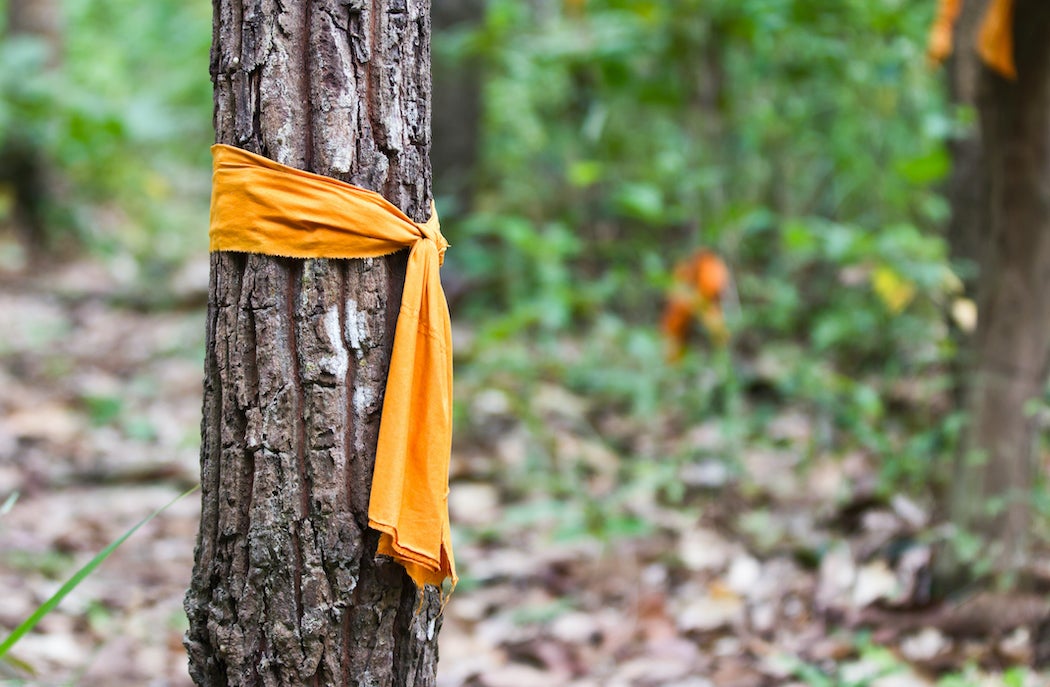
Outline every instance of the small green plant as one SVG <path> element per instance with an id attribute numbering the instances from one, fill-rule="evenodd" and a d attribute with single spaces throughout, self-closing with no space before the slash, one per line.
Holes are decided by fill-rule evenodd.
<path id="1" fill-rule="evenodd" d="M 961 671 L 944 676 L 936 683 L 937 687 L 993 687 L 1034 687 L 1044 684 L 1039 678 L 1028 669 L 1020 667 L 1015 667 L 1005 670 L 997 681 L 993 681 L 989 676 L 981 674 L 976 668 L 970 666 Z"/>
<path id="2" fill-rule="evenodd" d="M 880 678 L 900 672 L 908 668 L 886 648 L 872 644 L 862 636 L 859 640 L 859 657 L 854 661 L 846 662 L 827 670 L 797 658 L 792 657 L 787 659 L 792 675 L 811 687 L 868 687 Z"/>
<path id="3" fill-rule="evenodd" d="M 199 484 L 181 494 L 171 501 L 144 518 L 103 549 L 69 578 L 58 590 L 10 633 L 0 645 L 0 663 L 5 662 L 23 670 L 29 666 L 9 656 L 10 650 L 46 616 L 56 608 L 67 595 L 71 592 L 120 546 L 124 542 L 143 526 L 185 497 L 197 490 Z"/>

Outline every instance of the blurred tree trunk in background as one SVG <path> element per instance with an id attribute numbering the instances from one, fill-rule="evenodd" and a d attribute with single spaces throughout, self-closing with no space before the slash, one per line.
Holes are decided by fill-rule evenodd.
<path id="1" fill-rule="evenodd" d="M 984 159 L 979 127 L 976 121 L 965 132 L 957 133 L 948 143 L 952 161 L 951 172 L 944 189 L 952 211 L 946 229 L 951 262 L 963 285 L 963 297 L 975 301 L 982 254 L 981 242 L 989 222 L 987 194 L 989 179 Z M 977 38 L 985 7 L 983 0 L 962 1 L 952 37 L 954 47 L 946 66 L 950 105 L 976 112 L 981 62 L 977 52 Z M 959 324 L 949 313 L 944 313 L 956 348 L 951 360 L 952 396 L 953 408 L 964 409 L 968 402 L 974 364 L 974 331 Z M 950 547 L 943 547 L 938 556 L 937 577 L 952 587 L 964 583 L 968 572 Z M 945 463 L 942 483 L 951 487 L 938 493 L 939 504 L 943 515 L 950 516 L 954 494 L 957 464 Z"/>
<path id="2" fill-rule="evenodd" d="M 57 66 L 60 62 L 62 50 L 62 23 L 60 6 L 58 0 L 8 0 L 7 13 L 7 31 L 9 35 L 29 35 L 43 39 L 48 47 L 48 60 L 50 66 Z"/>
<path id="3" fill-rule="evenodd" d="M 442 201 L 442 212 L 445 217 L 461 217 L 473 209 L 482 132 L 482 72 L 479 59 L 471 55 L 456 54 L 449 50 L 437 50 L 433 59 L 433 98 L 432 119 L 433 139 L 431 153 L 434 181 L 434 192 Z M 432 16 L 435 41 L 440 34 L 475 29 L 484 21 L 485 0 L 441 0 L 433 3 Z M 476 285 L 458 267 L 454 257 L 442 269 L 440 278 L 451 308 Z"/>
<path id="4" fill-rule="evenodd" d="M 481 75 L 478 61 L 439 52 L 434 57 L 433 80 L 433 135 L 432 159 L 435 182 L 435 194 L 455 199 L 457 215 L 469 209 L 473 200 L 475 167 L 477 163 L 481 132 Z M 442 0 L 435 3 L 433 9 L 433 27 L 435 35 L 477 26 L 484 18 L 484 0 Z"/>
<path id="5" fill-rule="evenodd" d="M 16 122 L 11 131 L 0 131 L 0 189 L 6 187 L 11 198 L 11 218 L 15 232 L 33 259 L 45 247 L 48 237 L 46 214 L 49 190 L 47 162 L 39 149 L 39 142 L 21 133 Z M 29 37 L 40 40 L 47 49 L 47 66 L 53 69 L 60 65 L 62 50 L 62 23 L 61 10 L 58 0 L 8 0 L 6 22 L 6 38 Z"/>
<path id="6" fill-rule="evenodd" d="M 984 159 L 979 127 L 975 121 L 965 132 L 957 133 L 948 143 L 952 161 L 951 172 L 944 189 L 951 209 L 947 230 L 949 252 L 953 267 L 963 284 L 963 297 L 976 301 L 977 280 L 982 257 L 981 241 L 989 221 L 986 191 L 989 179 Z M 975 113 L 981 64 L 977 52 L 977 38 L 985 7 L 981 0 L 962 1 L 952 37 L 954 48 L 946 66 L 950 104 L 957 109 L 964 108 Z M 946 313 L 948 326 L 955 345 L 955 354 L 951 361 L 953 407 L 962 409 L 967 405 L 974 359 L 974 330 L 966 328 Z M 946 551 L 939 558 L 941 564 L 939 574 L 943 578 L 956 577 L 959 571 L 958 561 Z M 945 477 L 949 484 L 954 478 L 955 466 L 951 465 Z M 951 507 L 942 494 L 941 506 Z"/>
<path id="7" fill-rule="evenodd" d="M 952 170 L 946 190 L 951 206 L 951 216 L 948 226 L 949 245 L 953 261 L 962 265 L 967 294 L 971 295 L 976 286 L 977 269 L 983 252 L 979 246 L 984 229 L 988 222 L 986 192 L 988 180 L 983 156 L 979 129 L 975 125 L 966 135 L 954 138 L 950 143 Z M 980 22 L 984 13 L 984 3 L 971 0 L 962 4 L 953 34 L 954 49 L 947 66 L 949 92 L 952 105 L 976 108 L 978 83 L 981 72 L 981 63 L 976 52 L 977 38 Z"/>
<path id="8" fill-rule="evenodd" d="M 305 685 L 432 686 L 436 671 L 440 600 L 437 590 L 428 588 L 423 601 L 400 565 L 374 557 L 379 534 L 367 529 L 367 510 L 385 382 L 407 253 L 369 260 L 298 260 L 230 253 L 213 254 L 208 316 L 201 459 L 203 508 L 193 579 L 185 601 L 190 626 L 185 639 L 195 683 L 208 686 Z M 211 69 L 215 90 L 216 138 L 287 164 L 375 189 L 417 221 L 428 219 L 430 196 L 430 24 L 428 0 L 306 0 L 215 0 Z"/>
<path id="9" fill-rule="evenodd" d="M 972 386 L 969 393 L 970 428 L 953 487 L 951 510 L 953 523 L 984 536 L 996 573 L 1018 572 L 1027 562 L 1031 521 L 1031 490 L 1037 475 L 1036 426 L 1026 404 L 1043 396 L 1050 359 L 1050 39 L 1050 4 L 1043 0 L 1015 0 L 1014 49 L 1019 79 L 1011 81 L 981 65 L 977 98 L 986 180 L 984 208 L 975 210 L 986 222 L 981 230 L 978 290 L 979 315 L 975 341 Z"/>

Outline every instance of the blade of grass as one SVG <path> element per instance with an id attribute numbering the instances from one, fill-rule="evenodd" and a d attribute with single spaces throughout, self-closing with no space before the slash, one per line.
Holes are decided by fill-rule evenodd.
<path id="1" fill-rule="evenodd" d="M 144 525 L 182 499 L 198 489 L 200 485 L 196 485 L 140 521 L 101 551 L 71 577 L 46 601 L 40 606 L 7 637 L 0 646 L 0 660 L 3 660 L 9 650 L 44 617 L 56 607 L 74 589 L 104 561 L 113 551 Z"/>
<path id="2" fill-rule="evenodd" d="M 13 507 L 19 496 L 19 491 L 13 491 L 0 507 L 0 516 L 6 515 Z"/>
<path id="3" fill-rule="evenodd" d="M 7 685 L 9 679 L 11 685 L 17 685 L 21 684 L 20 680 L 24 680 L 36 676 L 36 670 L 29 664 L 16 657 L 8 655 L 0 658 L 0 677 L 5 679 L 0 681 L 0 685 Z"/>

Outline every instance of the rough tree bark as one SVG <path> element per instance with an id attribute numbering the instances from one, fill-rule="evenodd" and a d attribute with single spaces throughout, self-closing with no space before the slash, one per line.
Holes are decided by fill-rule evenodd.
<path id="1" fill-rule="evenodd" d="M 367 508 L 387 367 L 404 274 L 405 253 L 374 260 L 297 260 L 231 253 L 213 254 L 208 315 L 201 450 L 203 508 L 193 579 L 185 603 L 190 625 L 185 639 L 193 680 L 201 686 L 312 685 L 433 685 L 441 607 L 438 591 L 429 588 L 422 599 L 399 565 L 374 558 L 378 535 L 367 528 Z M 418 222 L 427 219 L 430 196 L 430 25 L 428 0 L 215 0 L 211 72 L 214 84 L 216 140 L 261 154 L 288 165 L 334 177 L 378 191 Z"/>
<path id="2" fill-rule="evenodd" d="M 952 498 L 952 518 L 955 523 L 985 536 L 997 573 L 1019 572 L 1028 561 L 1031 492 L 1038 466 L 1034 420 L 1026 410 L 1026 403 L 1043 395 L 1050 361 L 1050 40 L 1050 5 L 1044 0 L 1015 0 L 1014 49 L 1019 78 L 1012 82 L 984 67 L 979 77 L 978 100 L 982 145 L 988 183 L 986 190 L 987 222 L 982 238 L 978 289 L 979 319 L 975 340 L 974 377 L 969 402 L 971 424 L 966 454 L 961 458 Z"/>

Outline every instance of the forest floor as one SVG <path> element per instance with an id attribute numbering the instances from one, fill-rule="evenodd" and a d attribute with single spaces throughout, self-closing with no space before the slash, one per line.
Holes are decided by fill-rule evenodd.
<path id="1" fill-rule="evenodd" d="M 1025 667 L 1048 652 L 1050 602 L 1042 597 L 983 593 L 939 605 L 925 604 L 931 553 L 920 535 L 930 527 L 927 509 L 905 497 L 879 498 L 866 488 L 873 468 L 862 455 L 816 461 L 801 471 L 788 449 L 814 431 L 805 415 L 786 407 L 769 425 L 784 451 L 743 451 L 740 472 L 700 459 L 677 475 L 683 490 L 672 504 L 649 490 L 636 493 L 611 484 L 580 511 L 568 495 L 544 495 L 507 482 L 528 459 L 530 435 L 514 409 L 528 403 L 554 453 L 580 455 L 593 481 L 615 480 L 619 456 L 595 435 L 633 431 L 606 408 L 596 428 L 591 400 L 548 379 L 523 401 L 512 390 L 464 384 L 457 402 L 479 426 L 466 428 L 454 451 L 451 507 L 463 580 L 447 607 L 441 638 L 438 685 L 482 687 L 752 687 L 792 685 L 897 687 L 1050 684 L 1050 677 Z M 141 519 L 196 484 L 207 261 L 198 259 L 173 276 L 160 299 L 130 293 L 128 284 L 94 261 L 76 261 L 27 275 L 0 275 L 0 503 L 18 494 L 0 520 L 0 627 L 6 632 L 31 613 L 81 564 Z M 178 501 L 132 537 L 14 648 L 13 655 L 36 674 L 16 676 L 11 665 L 0 669 L 0 685 L 190 686 L 181 639 L 186 623 L 181 600 L 191 574 L 199 495 Z M 681 432 L 700 447 L 717 435 L 716 420 Z M 602 492 L 623 501 L 636 518 L 617 520 L 619 511 L 603 509 Z M 566 530 L 560 515 L 581 522 L 575 534 Z"/>

